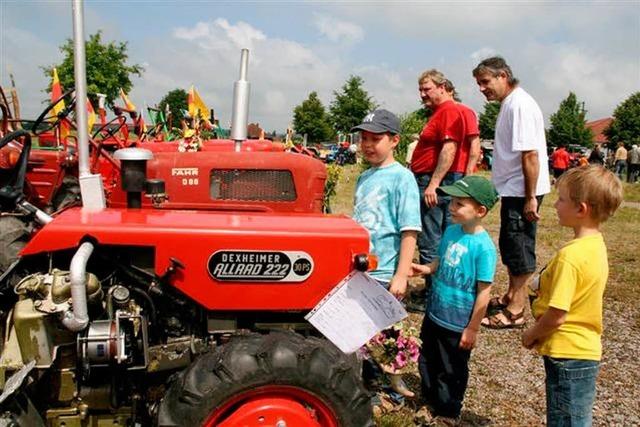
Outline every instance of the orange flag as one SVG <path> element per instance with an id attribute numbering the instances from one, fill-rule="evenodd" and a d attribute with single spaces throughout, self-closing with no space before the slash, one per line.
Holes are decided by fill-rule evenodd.
<path id="1" fill-rule="evenodd" d="M 121 98 L 124 103 L 127 110 L 134 111 L 136 110 L 136 106 L 130 101 L 127 95 L 123 90 L 121 87 L 120 92 L 120 94 Z"/>
<path id="2" fill-rule="evenodd" d="M 54 66 L 53 71 L 51 91 L 51 101 L 52 103 L 58 100 L 62 95 L 63 89 L 59 80 L 56 68 Z M 69 126 L 66 121 L 62 120 L 59 125 L 59 137 L 61 141 L 64 141 L 69 134 Z M 64 100 L 62 100 L 54 106 L 54 107 L 51 111 L 51 119 L 55 120 L 60 112 L 62 112 L 65 108 L 65 104 Z"/>

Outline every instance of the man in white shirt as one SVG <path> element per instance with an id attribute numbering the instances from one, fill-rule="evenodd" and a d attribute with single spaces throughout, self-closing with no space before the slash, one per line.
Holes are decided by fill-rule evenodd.
<path id="1" fill-rule="evenodd" d="M 509 275 L 509 289 L 505 295 L 491 299 L 487 316 L 483 321 L 483 325 L 498 329 L 524 326 L 524 310 L 527 298 L 526 284 L 536 270 L 535 242 L 539 208 L 543 195 L 550 192 L 550 185 L 544 124 L 542 112 L 534 99 L 518 85 L 518 81 L 503 58 L 493 57 L 483 60 L 472 72 L 481 91 L 488 101 L 499 101 L 501 106 L 496 125 L 492 174 L 493 181 L 501 197 L 501 223 L 499 243 L 502 261 L 507 266 Z"/>

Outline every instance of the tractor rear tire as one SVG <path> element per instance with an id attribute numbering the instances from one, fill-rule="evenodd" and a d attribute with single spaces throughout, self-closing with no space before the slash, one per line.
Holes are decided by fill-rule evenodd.
<path id="1" fill-rule="evenodd" d="M 26 244 L 30 236 L 30 227 L 18 217 L 12 216 L 0 216 L 0 274 L 4 273 L 13 262 L 18 259 L 19 253 Z"/>
<path id="2" fill-rule="evenodd" d="M 212 352 L 199 357 L 189 368 L 179 374 L 168 390 L 159 408 L 158 425 L 162 427 L 177 426 L 198 426 L 219 424 L 228 414 L 221 414 L 227 406 L 230 412 L 239 407 L 257 390 L 264 390 L 268 398 L 270 389 L 276 390 L 287 388 L 294 391 L 298 390 L 316 398 L 321 402 L 318 406 L 328 409 L 330 422 L 319 421 L 319 425 L 337 425 L 343 427 L 360 427 L 373 426 L 370 395 L 363 386 L 359 370 L 359 365 L 326 340 L 314 337 L 306 338 L 293 332 L 279 331 L 266 335 L 252 334 L 235 337 Z M 306 407 L 312 406 L 312 411 L 322 413 L 322 408 L 317 408 L 307 402 L 300 402 Z M 233 401 L 235 406 L 229 404 Z"/>

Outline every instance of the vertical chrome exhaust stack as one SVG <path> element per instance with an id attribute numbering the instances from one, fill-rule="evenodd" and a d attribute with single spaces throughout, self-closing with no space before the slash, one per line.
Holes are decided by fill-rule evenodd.
<path id="1" fill-rule="evenodd" d="M 241 150 L 241 144 L 247 137 L 248 116 L 249 106 L 250 84 L 247 80 L 249 50 L 245 48 L 241 50 L 241 59 L 239 80 L 234 83 L 234 88 L 231 133 L 231 139 L 235 141 L 235 151 L 238 152 Z"/>

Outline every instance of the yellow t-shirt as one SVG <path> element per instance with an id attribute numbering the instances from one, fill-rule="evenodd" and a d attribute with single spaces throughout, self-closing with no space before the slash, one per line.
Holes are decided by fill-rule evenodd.
<path id="1" fill-rule="evenodd" d="M 567 312 L 565 323 L 537 344 L 537 349 L 540 354 L 557 358 L 588 360 L 601 360 L 602 308 L 603 296 L 608 276 L 608 266 L 607 251 L 602 234 L 597 234 L 572 240 L 562 247 L 541 273 L 539 294 L 532 307 L 533 316 L 537 319 L 544 314 L 550 306 Z"/>

